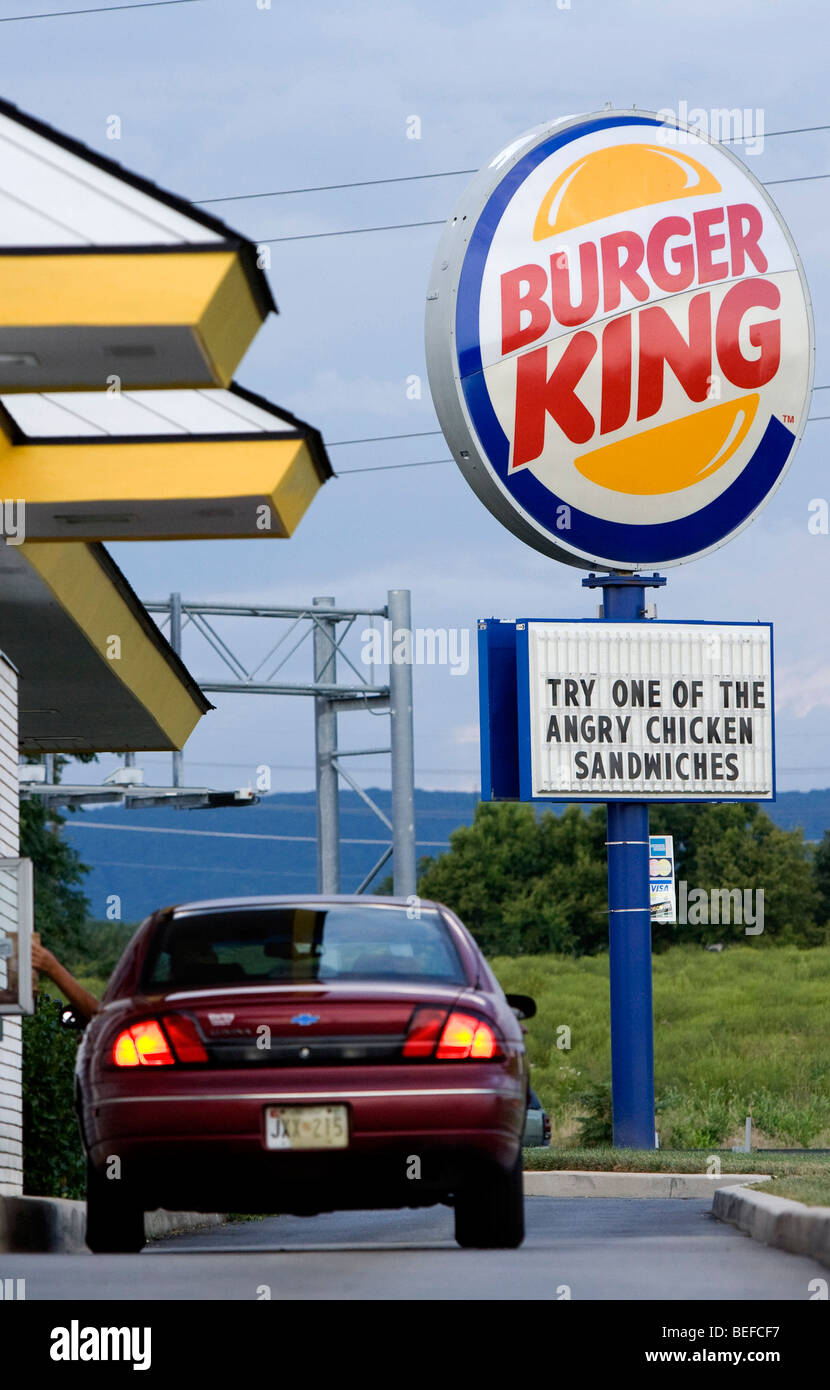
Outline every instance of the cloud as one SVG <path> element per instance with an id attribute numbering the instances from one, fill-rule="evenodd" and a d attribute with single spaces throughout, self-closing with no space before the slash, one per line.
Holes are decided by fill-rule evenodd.
<path id="1" fill-rule="evenodd" d="M 412 402 L 407 397 L 407 382 L 405 377 L 386 379 L 369 375 L 347 376 L 336 369 L 328 368 L 317 372 L 306 385 L 291 391 L 290 406 L 293 412 L 317 422 L 323 408 L 328 419 L 344 416 L 376 418 L 380 421 L 399 420 L 405 415 L 407 419 L 400 428 L 425 429 L 434 424 L 434 416 L 425 377 L 421 382 L 421 402 Z M 338 454 L 334 461 L 336 468 L 341 462 L 347 467 L 358 465 L 357 458 L 351 462 Z"/>
<path id="2" fill-rule="evenodd" d="M 819 708 L 830 709 L 830 664 L 808 658 L 800 663 L 790 665 L 776 671 L 775 680 L 776 709 L 780 713 L 787 711 L 800 720 Z"/>
<path id="3" fill-rule="evenodd" d="M 767 132 L 819 122 L 811 94 L 823 90 L 828 14 L 806 0 L 791 0 L 786 11 L 786 53 L 782 53 L 782 7 L 751 0 L 702 0 L 694 7 L 670 7 L 658 0 L 573 0 L 568 10 L 544 0 L 508 7 L 492 1 L 401 0 L 395 5 L 280 6 L 261 11 L 248 0 L 244 4 L 171 7 L 3 26 L 7 96 L 174 191 L 204 198 L 476 167 L 524 130 L 550 117 L 635 100 L 642 106 L 756 107 L 763 102 Z M 580 589 L 580 575 L 519 544 L 485 511 L 451 464 L 345 477 L 324 487 L 292 539 L 116 545 L 114 554 L 143 598 L 179 589 L 186 598 L 299 605 L 328 592 L 344 604 L 383 605 L 389 587 L 411 587 L 415 624 L 472 628 L 478 616 L 593 617 L 598 596 Z M 271 277 L 281 315 L 266 324 L 240 368 L 240 380 L 339 439 L 432 428 L 434 418 L 425 377 L 421 402 L 406 399 L 406 377 L 423 371 L 423 296 L 439 228 L 426 228 L 274 244 Z M 660 618 L 774 620 L 781 741 L 792 738 L 798 768 L 830 739 L 830 627 L 822 622 L 821 596 L 830 586 L 830 538 L 807 533 L 807 502 L 826 491 L 827 421 L 810 425 L 793 468 L 766 512 L 745 534 L 708 558 L 668 572 L 668 587 L 655 595 Z M 467 179 L 441 179 L 211 204 L 211 210 L 255 239 L 444 218 Z M 311 764 L 313 744 L 310 701 L 215 697 L 223 708 L 201 722 L 185 757 Z M 475 661 L 466 680 L 429 666 L 415 671 L 418 760 L 427 769 L 475 758 Z M 819 386 L 829 383 L 827 327 L 830 248 L 820 213 L 824 184 L 812 182 L 772 188 L 802 252 L 816 310 Z M 815 173 L 829 167 L 830 135 L 818 133 L 771 138 L 751 169 L 763 180 Z M 336 468 L 441 459 L 447 446 L 437 437 L 332 449 Z M 257 621 L 239 642 L 243 652 L 268 650 L 270 627 Z M 187 629 L 184 654 L 198 676 L 207 671 L 209 654 Z M 104 123 L 110 111 L 123 115 L 124 138 L 108 143 Z M 407 115 L 422 117 L 422 139 L 406 139 Z M 458 785 L 458 775 L 430 773 L 424 785 Z M 308 676 L 311 661 L 304 646 L 295 665 Z M 827 415 L 825 391 L 815 398 L 814 414 Z"/>

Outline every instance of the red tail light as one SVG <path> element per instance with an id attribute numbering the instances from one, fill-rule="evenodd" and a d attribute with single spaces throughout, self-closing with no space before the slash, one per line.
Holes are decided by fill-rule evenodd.
<path id="1" fill-rule="evenodd" d="M 159 1023 L 155 1019 L 133 1024 L 118 1036 L 113 1048 L 113 1060 L 116 1066 L 160 1065 L 170 1065 L 174 1063 L 174 1058 Z"/>
<path id="2" fill-rule="evenodd" d="M 487 1059 L 501 1055 L 501 1047 L 491 1026 L 478 1017 L 458 1012 L 447 1014 L 447 1010 L 434 1007 L 422 1007 L 415 1010 L 409 1028 L 403 1050 L 404 1058 L 433 1058 L 445 1060 Z"/>
<path id="3" fill-rule="evenodd" d="M 176 1062 L 204 1062 L 208 1060 L 208 1055 L 199 1035 L 195 1024 L 188 1016 L 170 1015 L 163 1018 L 164 1030 L 157 1020 L 146 1020 L 133 1024 L 118 1036 L 113 1047 L 112 1060 L 116 1066 L 123 1067 L 146 1065 L 172 1065 Z"/>
<path id="4" fill-rule="evenodd" d="M 208 1054 L 203 1044 L 194 1021 L 185 1015 L 169 1015 L 163 1017 L 163 1022 L 177 1059 L 182 1062 L 207 1062 Z"/>
<path id="5" fill-rule="evenodd" d="M 453 1012 L 448 1019 L 441 1035 L 436 1054 L 437 1059 L 487 1059 L 496 1056 L 499 1051 L 498 1041 L 491 1027 L 476 1016 Z"/>
<path id="6" fill-rule="evenodd" d="M 432 1056 L 440 1036 L 442 1027 L 447 1016 L 447 1009 L 422 1007 L 415 1010 L 409 1028 L 403 1051 L 404 1057 L 412 1058 Z"/>

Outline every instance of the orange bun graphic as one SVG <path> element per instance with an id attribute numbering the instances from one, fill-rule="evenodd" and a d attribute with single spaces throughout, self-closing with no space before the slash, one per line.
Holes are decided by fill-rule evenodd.
<path id="1" fill-rule="evenodd" d="M 721 185 L 713 173 L 688 154 L 646 143 L 606 147 L 589 154 L 566 169 L 552 184 L 541 203 L 534 225 L 533 240 L 539 241 L 619 213 L 671 200 L 720 192 Z"/>
<path id="2" fill-rule="evenodd" d="M 631 495 L 661 495 L 689 487 L 709 476 L 722 467 L 740 446 L 747 434 L 757 411 L 760 396 L 754 393 L 738 400 L 721 404 L 620 440 L 577 457 L 574 461 L 576 469 L 589 480 L 610 490 Z"/>

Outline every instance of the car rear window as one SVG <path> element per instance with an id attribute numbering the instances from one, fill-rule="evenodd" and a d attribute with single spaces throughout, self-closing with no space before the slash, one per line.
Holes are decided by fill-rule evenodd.
<path id="1" fill-rule="evenodd" d="M 423 909 L 409 917 L 407 908 L 342 905 L 319 906 L 302 905 L 174 913 L 160 923 L 148 952 L 140 986 L 143 992 L 216 986 L 359 979 L 378 980 L 433 980 L 456 984 L 466 984 L 463 969 L 447 927 L 436 909 Z"/>

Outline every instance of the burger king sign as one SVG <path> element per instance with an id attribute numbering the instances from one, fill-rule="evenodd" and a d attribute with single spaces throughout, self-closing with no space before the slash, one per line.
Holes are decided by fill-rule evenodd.
<path id="1" fill-rule="evenodd" d="M 717 548 L 748 524 L 780 483 L 798 444 L 809 404 L 813 358 L 811 309 L 801 262 L 788 230 L 765 190 L 733 154 L 696 131 L 643 112 L 608 112 L 566 119 L 531 131 L 497 155 L 470 185 L 443 233 L 433 268 L 427 302 L 427 354 L 430 385 L 441 425 L 456 461 L 483 503 L 522 540 L 569 565 L 633 571 L 645 566 L 678 564 Z"/>

